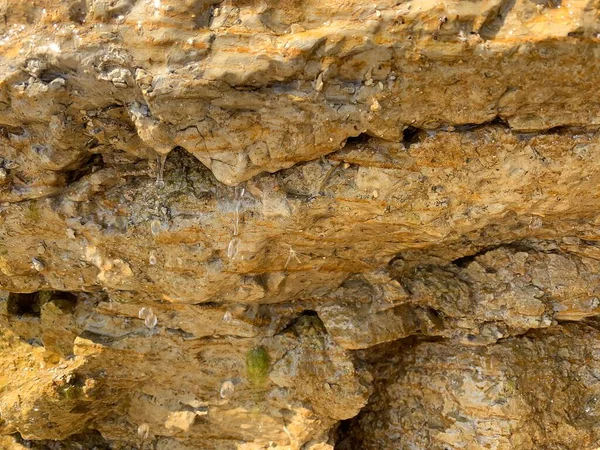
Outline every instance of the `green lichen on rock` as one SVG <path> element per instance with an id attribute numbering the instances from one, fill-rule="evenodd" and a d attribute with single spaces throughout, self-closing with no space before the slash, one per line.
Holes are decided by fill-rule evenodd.
<path id="1" fill-rule="evenodd" d="M 40 219 L 41 215 L 40 210 L 36 201 L 31 201 L 28 206 L 27 217 L 29 221 L 33 223 L 37 223 Z"/>
<path id="2" fill-rule="evenodd" d="M 54 295 L 52 291 L 39 291 L 38 294 L 39 303 L 40 307 L 44 304 L 52 300 Z"/>
<path id="3" fill-rule="evenodd" d="M 270 358 L 267 351 L 264 347 L 260 346 L 248 351 L 246 355 L 247 375 L 248 379 L 252 385 L 257 386 L 264 385 L 268 377 L 270 366 Z"/>
<path id="4" fill-rule="evenodd" d="M 78 386 L 68 384 L 63 386 L 58 389 L 58 398 L 61 400 L 76 400 L 80 398 L 84 395 L 82 388 Z"/>

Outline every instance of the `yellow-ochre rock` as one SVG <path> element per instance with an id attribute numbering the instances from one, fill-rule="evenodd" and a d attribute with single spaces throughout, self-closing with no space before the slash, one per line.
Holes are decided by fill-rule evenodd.
<path id="1" fill-rule="evenodd" d="M 309 450 L 598 449 L 600 310 L 600 113 L 600 3 L 580 0 L 420 0 L 367 2 L 355 0 L 3 0 L 0 11 L 0 449 Z"/>

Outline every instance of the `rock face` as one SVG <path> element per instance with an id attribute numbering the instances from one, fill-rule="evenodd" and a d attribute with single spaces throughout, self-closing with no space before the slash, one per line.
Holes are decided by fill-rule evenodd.
<path id="1" fill-rule="evenodd" d="M 600 385 L 597 374 L 599 366 L 598 341 L 600 337 L 597 323 L 589 324 L 569 324 L 545 330 L 539 330 L 489 346 L 470 347 L 453 345 L 448 342 L 422 342 L 400 349 L 389 346 L 387 357 L 375 362 L 379 376 L 377 393 L 371 397 L 369 405 L 351 425 L 349 433 L 339 445 L 341 449 L 370 449 L 425 448 L 429 449 L 480 448 L 510 449 L 517 448 L 574 448 L 575 442 L 582 448 L 596 448 L 600 438 L 600 429 L 597 422 Z"/>
<path id="2" fill-rule="evenodd" d="M 600 358 L 600 202 L 597 191 L 600 180 L 600 3 L 577 0 L 378 1 L 252 0 L 5 0 L 0 6 L 0 319 L 0 447 L 8 449 L 300 450 L 401 449 L 593 449 L 600 446 Z"/>

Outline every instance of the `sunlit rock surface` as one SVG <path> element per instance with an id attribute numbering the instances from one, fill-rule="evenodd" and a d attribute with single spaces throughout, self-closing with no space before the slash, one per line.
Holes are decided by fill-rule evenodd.
<path id="1" fill-rule="evenodd" d="M 0 420 L 0 448 L 12 449 L 284 450 L 425 449 L 592 449 L 600 446 L 596 417 L 600 300 L 600 114 L 600 4 L 586 1 L 468 1 L 164 0 L 6 0 L 0 4 Z"/>

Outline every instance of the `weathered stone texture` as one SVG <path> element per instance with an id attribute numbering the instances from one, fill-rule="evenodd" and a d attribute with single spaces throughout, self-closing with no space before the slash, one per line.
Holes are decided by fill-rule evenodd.
<path id="1" fill-rule="evenodd" d="M 600 3 L 577 0 L 378 1 L 254 0 L 5 0 L 0 3 L 0 415 L 0 447 L 8 449 L 301 450 L 366 449 L 592 449 L 600 446 L 596 422 L 600 242 L 600 134 Z"/>
<path id="2" fill-rule="evenodd" d="M 598 325 L 569 324 L 508 339 L 492 346 L 468 347 L 452 345 L 446 342 L 421 342 L 398 351 L 390 347 L 381 353 L 381 361 L 376 361 L 378 393 L 371 397 L 370 404 L 351 427 L 351 434 L 338 446 L 343 449 L 414 449 L 483 448 L 504 449 L 537 448 L 574 448 L 575 443 L 582 448 L 596 448 L 600 442 L 600 430 L 597 423 L 599 386 Z"/>

